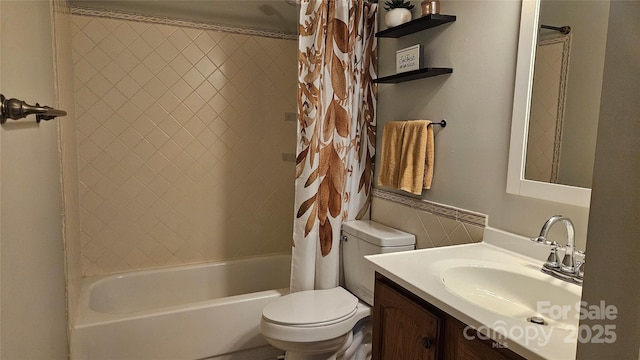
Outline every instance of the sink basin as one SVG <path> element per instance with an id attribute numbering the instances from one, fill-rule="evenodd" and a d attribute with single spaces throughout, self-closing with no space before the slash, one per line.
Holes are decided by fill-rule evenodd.
<path id="1" fill-rule="evenodd" d="M 576 329 L 578 325 L 578 311 L 575 306 L 580 303 L 580 294 L 567 288 L 560 287 L 545 275 L 528 268 L 515 269 L 476 265 L 460 265 L 446 268 L 441 273 L 441 279 L 447 289 L 451 292 L 475 305 L 504 316 L 525 321 L 532 316 L 542 317 L 549 326 L 568 329 Z"/>

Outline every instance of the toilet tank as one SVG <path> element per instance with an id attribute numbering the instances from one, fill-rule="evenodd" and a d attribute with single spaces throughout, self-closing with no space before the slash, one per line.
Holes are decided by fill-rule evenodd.
<path id="1" fill-rule="evenodd" d="M 373 305 L 373 295 L 375 272 L 373 266 L 363 257 L 367 255 L 388 253 L 411 250 L 415 249 L 415 236 L 411 234 L 368 220 L 357 220 L 343 223 L 342 227 L 343 235 L 342 239 L 343 261 L 343 269 L 345 280 L 345 288 L 369 305 Z"/>

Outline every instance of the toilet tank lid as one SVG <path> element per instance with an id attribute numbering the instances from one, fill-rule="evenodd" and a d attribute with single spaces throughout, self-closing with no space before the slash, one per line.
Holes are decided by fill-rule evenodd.
<path id="1" fill-rule="evenodd" d="M 363 240 L 374 245 L 385 247 L 415 245 L 415 235 L 396 229 L 387 226 L 370 220 L 356 220 L 342 223 L 342 228 L 345 233 Z"/>

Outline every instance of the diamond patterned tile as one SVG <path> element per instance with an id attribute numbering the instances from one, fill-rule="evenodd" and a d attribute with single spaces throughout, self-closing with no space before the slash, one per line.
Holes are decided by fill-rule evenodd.
<path id="1" fill-rule="evenodd" d="M 116 89 L 118 89 L 126 98 L 130 98 L 134 95 L 139 91 L 141 87 L 131 76 L 127 75 L 121 81 L 116 84 Z"/>
<path id="2" fill-rule="evenodd" d="M 206 54 L 209 51 L 215 46 L 217 42 L 213 37 L 209 35 L 209 32 L 204 31 L 200 33 L 198 37 L 194 39 L 193 43 L 196 44 L 201 51 Z"/>
<path id="3" fill-rule="evenodd" d="M 90 38 L 94 43 L 98 43 L 108 36 L 110 32 L 102 23 L 102 20 L 96 18 L 91 21 L 83 27 L 83 34 Z"/>
<path id="4" fill-rule="evenodd" d="M 133 79 L 141 86 L 143 86 L 149 81 L 154 78 L 154 75 L 144 64 L 140 63 L 132 70 L 130 74 Z"/>
<path id="5" fill-rule="evenodd" d="M 111 181 L 118 185 L 113 179 L 110 175 L 114 174 L 113 173 L 113 168 L 117 165 L 116 161 L 112 158 L 110 154 L 105 151 L 97 155 L 91 162 L 91 164 L 94 168 L 99 169 L 102 174 L 108 176 Z"/>
<path id="6" fill-rule="evenodd" d="M 168 88 L 165 84 L 160 81 L 157 77 L 152 77 L 144 86 L 145 91 L 155 99 L 159 99 L 167 92 Z"/>
<path id="7" fill-rule="evenodd" d="M 113 36 L 109 36 L 103 40 L 97 45 L 112 59 L 118 56 L 126 47 L 119 39 Z"/>
<path id="8" fill-rule="evenodd" d="M 174 95 L 172 91 L 168 91 L 158 98 L 157 104 L 161 106 L 168 113 L 172 112 L 180 103 L 180 99 L 175 95 Z"/>
<path id="9" fill-rule="evenodd" d="M 372 200 L 371 218 L 376 221 L 416 235 L 416 248 L 426 248 L 455 245 L 482 241 L 483 226 L 463 222 L 464 215 L 455 220 L 449 217 L 451 213 L 456 214 L 458 210 L 451 208 L 443 208 L 439 205 L 433 204 L 429 207 L 424 204 L 418 204 L 422 207 L 433 209 L 435 212 L 423 210 L 411 203 L 421 202 L 415 199 L 396 194 L 392 194 L 393 201 L 375 196 Z"/>
<path id="10" fill-rule="evenodd" d="M 148 29 L 154 26 L 150 24 L 142 22 L 131 22 L 130 24 L 132 29 L 139 35 L 143 33 Z"/>
<path id="11" fill-rule="evenodd" d="M 133 123 L 132 122 L 132 127 L 136 129 L 142 136 L 146 136 L 156 127 L 154 123 L 146 116 L 142 116 L 140 117 L 135 119 Z"/>
<path id="12" fill-rule="evenodd" d="M 156 47 L 155 51 L 164 61 L 169 62 L 176 56 L 181 52 L 169 41 L 164 41 L 157 47 Z"/>
<path id="13" fill-rule="evenodd" d="M 97 146 L 103 150 L 106 150 L 111 143 L 116 139 L 114 135 L 109 132 L 106 128 L 102 127 L 98 127 L 91 135 L 91 139 Z"/>
<path id="14" fill-rule="evenodd" d="M 154 127 L 151 131 L 146 137 L 146 138 L 156 149 L 160 149 L 169 139 L 169 136 L 163 131 L 158 127 Z"/>
<path id="15" fill-rule="evenodd" d="M 129 22 L 124 22 L 115 22 L 120 25 L 112 32 L 112 36 L 120 41 L 126 46 L 130 45 L 131 42 L 137 38 L 137 34 L 131 26 Z M 84 18 L 81 16 L 74 16 L 74 21 L 78 18 Z M 73 45 L 75 48 L 75 43 Z"/>
<path id="16" fill-rule="evenodd" d="M 85 276 L 126 270 L 224 259 L 289 250 L 292 221 L 290 206 L 293 200 L 294 164 L 280 162 L 279 149 L 284 145 L 295 150 L 295 124 L 282 121 L 284 112 L 295 111 L 297 45 L 295 41 L 270 39 L 173 26 L 73 15 L 73 49 L 78 121 L 82 256 L 82 272 Z M 276 73 L 271 75 L 262 72 L 270 68 Z"/>
<path id="17" fill-rule="evenodd" d="M 141 111 L 146 112 L 150 116 L 162 116 L 167 113 L 160 109 L 160 107 L 153 107 L 156 103 L 155 99 L 143 89 L 139 89 L 136 93 L 131 96 L 131 100 L 137 107 Z M 161 112 L 158 114 L 156 113 L 152 114 L 151 111 L 159 111 Z"/>
<path id="18" fill-rule="evenodd" d="M 202 57 L 195 65 L 196 69 L 205 77 L 207 77 L 211 75 L 216 69 L 216 67 L 211 60 L 210 61 L 208 57 Z"/>
<path id="19" fill-rule="evenodd" d="M 206 101 L 209 101 L 216 93 L 216 89 L 208 82 L 210 81 L 205 81 L 196 89 L 196 93 L 202 98 Z"/>
<path id="20" fill-rule="evenodd" d="M 129 149 L 133 149 L 143 139 L 143 136 L 132 127 L 129 127 L 123 131 L 119 136 L 119 140 L 121 140 Z"/>
<path id="21" fill-rule="evenodd" d="M 197 112 L 196 116 L 200 119 L 207 124 L 211 124 L 212 122 L 219 114 L 215 109 L 208 104 L 211 100 L 207 100 L 207 104 L 206 104 Z"/>
<path id="22" fill-rule="evenodd" d="M 183 103 L 179 105 L 171 112 L 171 116 L 172 116 L 177 119 L 180 119 L 180 123 L 185 124 L 194 116 L 193 112 Z"/>
<path id="23" fill-rule="evenodd" d="M 167 115 L 160 121 L 159 122 L 158 127 L 165 133 L 170 137 L 172 137 L 182 126 L 180 123 L 176 121 L 174 117 L 171 115 Z"/>
<path id="24" fill-rule="evenodd" d="M 80 60 L 74 62 L 74 76 L 76 80 L 83 84 L 89 80 L 98 73 L 97 72 L 94 67 L 90 65 L 87 61 L 82 58 L 78 59 Z"/>
<path id="25" fill-rule="evenodd" d="M 206 128 L 206 124 L 201 121 L 198 117 L 192 117 L 184 126 L 184 127 L 192 136 L 196 137 Z"/>
<path id="26" fill-rule="evenodd" d="M 136 66 L 139 64 L 138 60 L 134 54 L 127 48 L 120 53 L 114 60 L 116 64 L 122 68 L 125 72 L 129 72 Z M 97 69 L 101 69 L 102 67 L 95 66 Z M 88 59 L 92 64 L 91 59 Z"/>
<path id="27" fill-rule="evenodd" d="M 185 47 L 182 51 L 182 53 L 188 60 L 191 64 L 195 64 L 202 58 L 203 58 L 205 54 L 203 52 L 196 44 L 192 43 L 191 43 Z"/>
<path id="28" fill-rule="evenodd" d="M 154 154 L 156 150 L 156 149 L 147 139 L 143 139 L 133 150 L 133 152 L 144 161 L 148 161 Z M 141 170 L 145 169 L 146 168 L 142 167 Z"/>
<path id="29" fill-rule="evenodd" d="M 172 34 L 168 36 L 168 40 L 178 49 L 180 50 L 185 48 L 185 47 L 191 43 L 190 39 L 186 34 L 184 30 L 180 28 L 177 28 Z"/>
<path id="30" fill-rule="evenodd" d="M 205 77 L 194 67 L 188 71 L 184 74 L 183 78 L 192 89 L 195 89 L 202 84 L 205 79 Z"/>
<path id="31" fill-rule="evenodd" d="M 79 107 L 80 108 L 86 110 L 90 109 L 93 105 L 99 98 L 98 96 L 94 94 L 91 90 L 85 87 L 84 91 L 76 95 L 76 103 Z"/>
<path id="32" fill-rule="evenodd" d="M 169 62 L 169 64 L 174 71 L 181 76 L 184 76 L 192 67 L 192 65 L 183 54 L 179 54 Z"/>
<path id="33" fill-rule="evenodd" d="M 185 33 L 189 38 L 192 41 L 199 37 L 204 31 L 200 29 L 194 28 L 184 28 L 183 30 Z"/>
<path id="34" fill-rule="evenodd" d="M 76 55 L 74 58 L 74 63 L 76 63 L 78 59 L 77 60 L 78 53 L 86 54 L 97 44 L 90 38 L 82 32 L 78 32 L 73 36 L 72 40 L 75 47 Z"/>
<path id="35" fill-rule="evenodd" d="M 146 66 L 153 74 L 156 74 L 167 65 L 167 61 L 156 52 L 154 51 L 145 58 L 142 62 L 142 64 Z"/>
<path id="36" fill-rule="evenodd" d="M 166 40 L 166 38 L 162 33 L 158 31 L 156 26 L 154 26 L 149 28 L 140 35 L 143 40 L 152 48 L 155 48 L 159 46 L 162 42 Z"/>
<path id="37" fill-rule="evenodd" d="M 231 34 L 227 34 L 219 41 L 218 45 L 228 56 L 232 55 L 240 45 L 240 43 L 245 41 L 246 36 L 242 35 Z"/>

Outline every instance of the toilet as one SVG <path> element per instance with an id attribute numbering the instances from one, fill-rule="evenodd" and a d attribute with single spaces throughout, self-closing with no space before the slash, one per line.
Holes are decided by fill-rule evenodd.
<path id="1" fill-rule="evenodd" d="M 264 307 L 260 326 L 263 337 L 273 346 L 285 351 L 285 360 L 355 360 L 366 359 L 371 347 L 371 329 L 370 318 L 373 302 L 374 274 L 373 267 L 365 260 L 364 255 L 388 253 L 415 249 L 415 239 L 414 235 L 368 220 L 359 220 L 342 223 L 342 257 L 345 286 L 322 290 L 311 290 L 292 293 L 281 297 Z"/>

